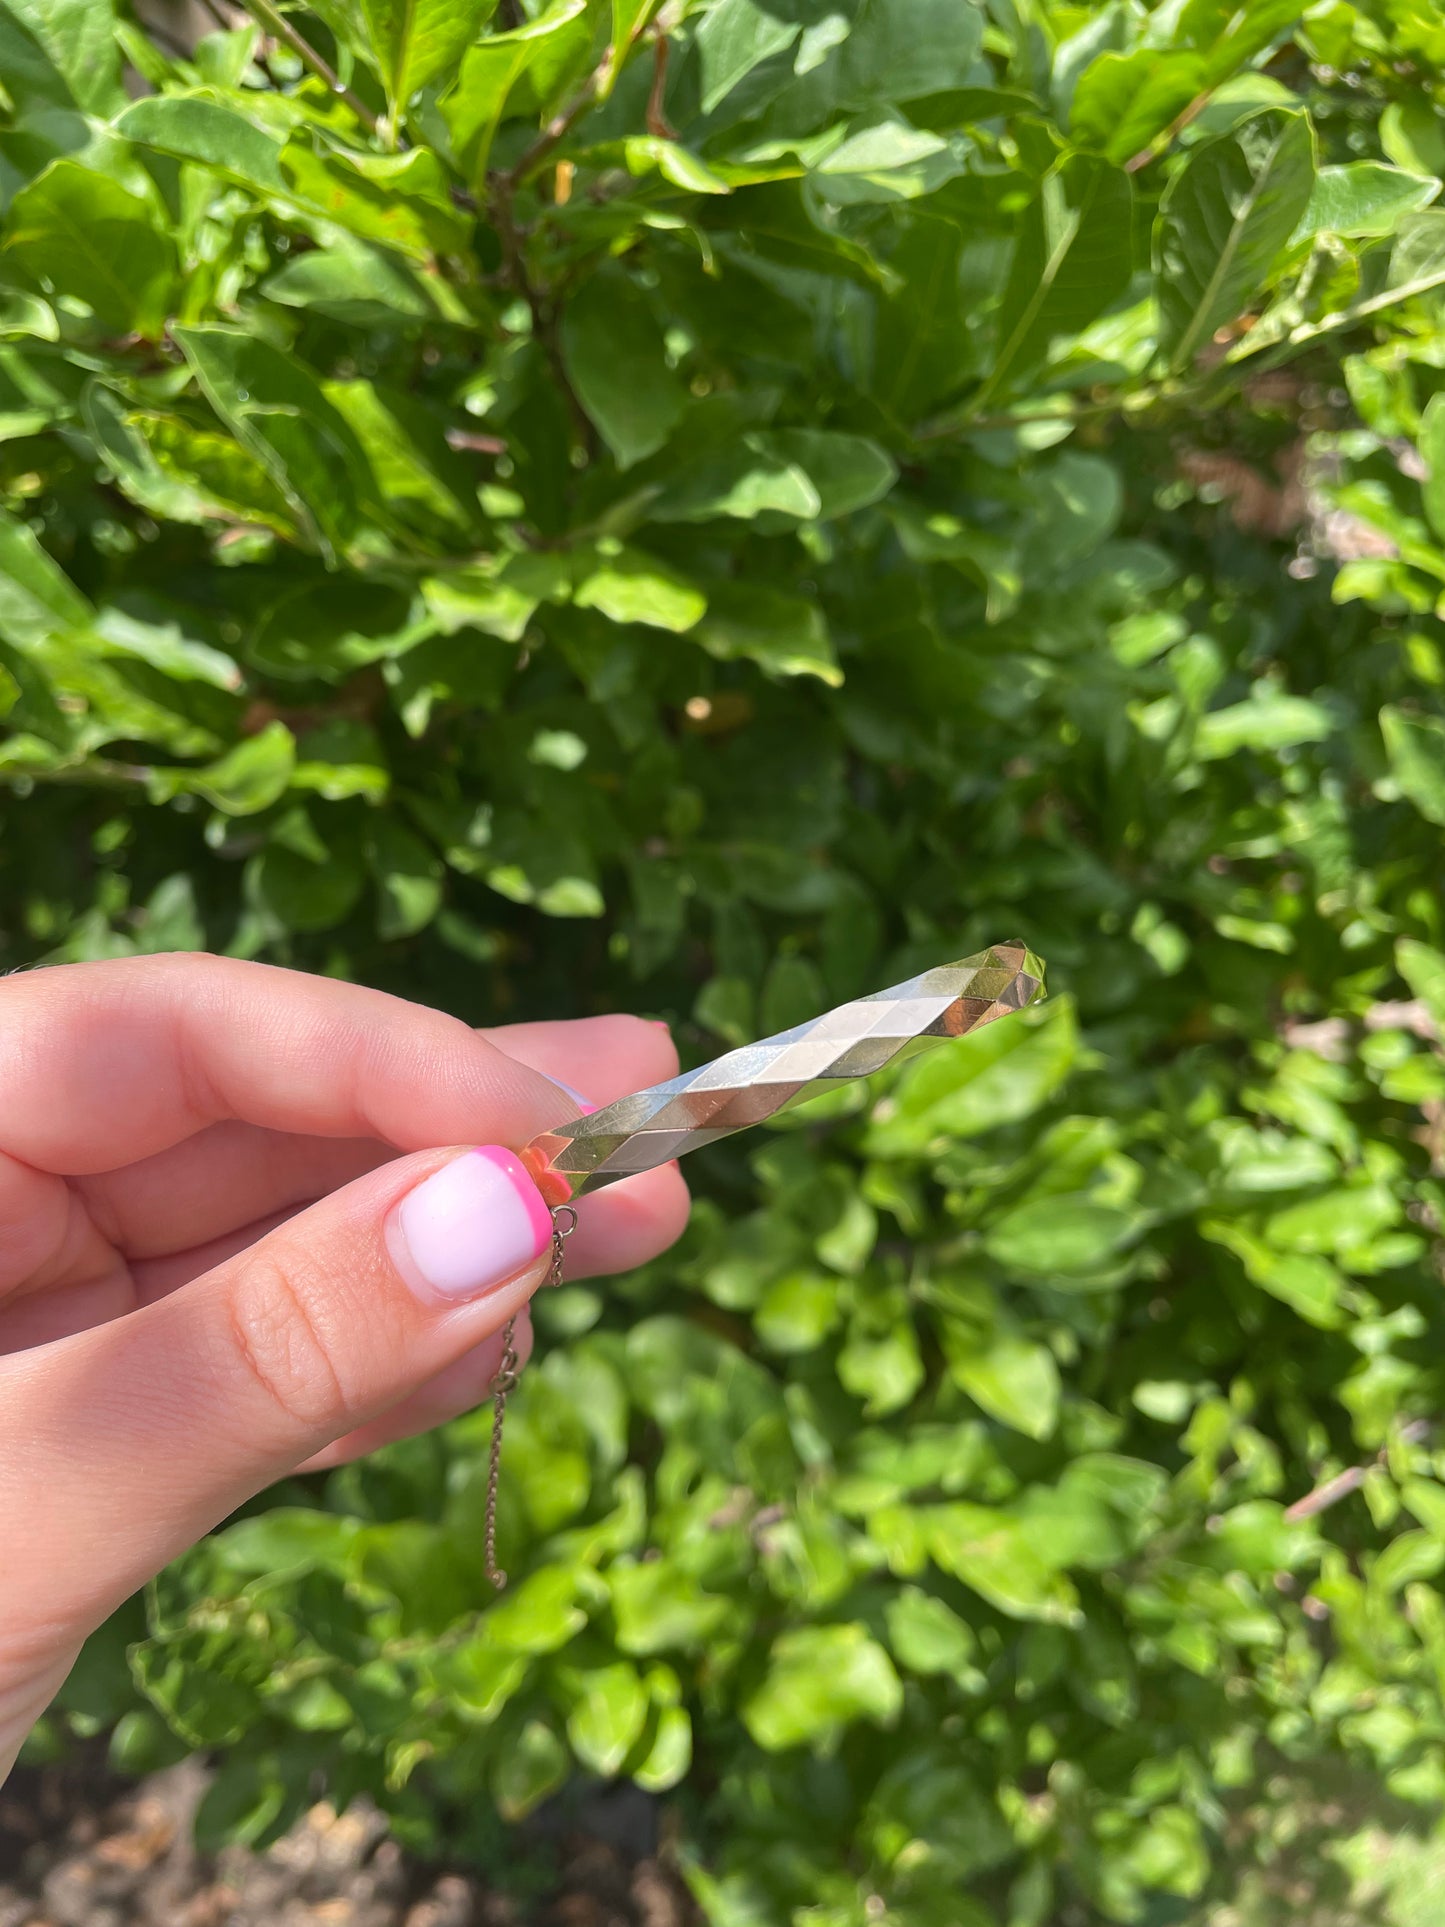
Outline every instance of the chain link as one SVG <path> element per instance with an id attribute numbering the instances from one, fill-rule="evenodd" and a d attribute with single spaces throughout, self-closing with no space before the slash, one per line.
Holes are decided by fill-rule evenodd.
<path id="1" fill-rule="evenodd" d="M 507 1399 L 517 1383 L 520 1361 L 515 1345 L 515 1315 L 503 1329 L 503 1354 L 499 1369 L 488 1390 L 494 1402 L 484 1524 L 484 1568 L 488 1580 L 499 1592 L 507 1585 L 507 1575 L 496 1563 L 496 1520 L 503 1432 Z M 561 1285 L 564 1276 L 565 1241 L 576 1228 L 578 1220 L 576 1210 L 569 1205 L 560 1205 L 551 1212 L 552 1236 L 551 1262 L 545 1283 L 549 1286 Z"/>

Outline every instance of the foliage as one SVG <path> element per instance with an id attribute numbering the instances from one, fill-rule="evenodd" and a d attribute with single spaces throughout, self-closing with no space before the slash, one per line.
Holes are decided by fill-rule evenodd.
<path id="1" fill-rule="evenodd" d="M 366 978 L 486 1020 L 630 1006 L 669 1013 L 694 1056 L 1015 933 L 1050 960 L 1052 1002 L 778 1129 L 694 1159 L 702 1198 L 682 1250 L 619 1285 L 550 1295 L 507 1449 L 502 1548 L 520 1583 L 493 1602 L 479 1572 L 486 1415 L 273 1495 L 187 1557 L 88 1649 L 62 1716 L 140 1766 L 187 1745 L 224 1753 L 202 1832 L 263 1839 L 326 1777 L 337 1799 L 369 1788 L 422 1840 L 478 1805 L 522 1816 L 578 1768 L 679 1792 L 699 1896 L 716 1927 L 1023 1927 L 1109 1921 L 1408 1919 L 1415 1856 L 1392 1885 L 1380 1838 L 1429 1832 L 1445 1791 L 1445 1458 L 1432 1442 L 1445 1348 L 1436 1247 L 1445 1178 L 1445 936 L 1438 888 L 1445 807 L 1445 234 L 1441 24 L 1425 0 L 1019 6 L 1010 1 L 601 0 L 326 0 L 179 48 L 92 0 L 5 0 L 0 407 L 0 964 L 203 944 Z"/>

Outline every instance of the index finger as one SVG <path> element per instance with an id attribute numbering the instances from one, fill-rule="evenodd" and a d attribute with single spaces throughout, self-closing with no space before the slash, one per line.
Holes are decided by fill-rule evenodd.
<path id="1" fill-rule="evenodd" d="M 219 1121 L 234 1120 L 316 1137 L 371 1137 L 404 1152 L 479 1139 L 519 1146 L 569 1107 L 555 1086 L 448 1015 L 360 986 L 257 963 L 206 955 L 173 954 L 51 967 L 0 981 L 0 1150 L 32 1166 L 68 1177 L 94 1173 L 152 1155 Z"/>

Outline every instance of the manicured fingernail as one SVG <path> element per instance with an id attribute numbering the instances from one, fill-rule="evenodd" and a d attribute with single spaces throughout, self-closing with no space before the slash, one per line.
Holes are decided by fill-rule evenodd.
<path id="1" fill-rule="evenodd" d="M 560 1078 L 552 1077 L 548 1080 L 553 1083 L 578 1105 L 578 1114 L 584 1116 L 593 1114 L 599 1108 L 580 1092 Z"/>
<path id="2" fill-rule="evenodd" d="M 388 1243 L 399 1270 L 419 1296 L 457 1301 L 479 1297 L 527 1268 L 547 1246 L 552 1232 L 548 1208 L 515 1153 L 502 1147 L 486 1146 L 459 1156 L 406 1195 L 387 1226 Z"/>

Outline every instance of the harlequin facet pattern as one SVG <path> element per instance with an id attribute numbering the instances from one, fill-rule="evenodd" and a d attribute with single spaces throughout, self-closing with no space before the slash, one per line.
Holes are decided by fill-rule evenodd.
<path id="1" fill-rule="evenodd" d="M 761 1121 L 842 1081 L 864 1075 L 1023 1008 L 1043 996 L 1043 963 L 1020 942 L 1011 942 L 927 971 L 905 983 L 839 1007 L 790 1030 L 733 1051 L 705 1065 L 537 1136 L 522 1155 L 551 1203 L 659 1165 Z"/>

